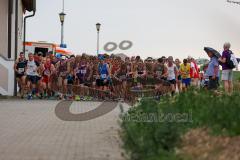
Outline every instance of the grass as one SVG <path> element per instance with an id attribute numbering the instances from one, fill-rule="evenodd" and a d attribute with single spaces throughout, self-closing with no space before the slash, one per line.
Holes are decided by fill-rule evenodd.
<path id="1" fill-rule="evenodd" d="M 233 77 L 234 75 L 234 81 L 240 81 L 240 71 L 234 71 Z"/>
<path id="2" fill-rule="evenodd" d="M 183 157 L 179 157 L 175 154 L 175 150 L 181 143 L 181 135 L 194 128 L 206 127 L 210 129 L 213 135 L 224 135 L 233 136 L 240 135 L 240 118 L 239 113 L 240 109 L 239 100 L 240 93 L 234 93 L 232 96 L 215 94 L 211 92 L 200 90 L 202 91 L 191 90 L 185 93 L 182 93 L 174 98 L 168 97 L 163 98 L 160 103 L 152 99 L 142 100 L 139 105 L 130 109 L 123 117 L 122 126 L 123 130 L 122 137 L 124 143 L 124 147 L 129 154 L 132 160 L 162 160 L 166 159 L 171 160 L 177 160 L 184 159 Z"/>

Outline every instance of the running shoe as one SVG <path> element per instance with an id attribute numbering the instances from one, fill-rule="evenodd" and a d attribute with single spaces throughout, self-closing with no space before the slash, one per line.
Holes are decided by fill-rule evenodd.
<path id="1" fill-rule="evenodd" d="M 49 98 L 48 97 L 47 93 L 44 93 L 43 98 L 45 99 Z"/>
<path id="2" fill-rule="evenodd" d="M 88 95 L 88 100 L 91 101 L 93 100 L 93 97 L 89 96 Z"/>
<path id="3" fill-rule="evenodd" d="M 36 94 L 32 95 L 32 99 L 36 99 L 38 97 L 35 95 Z"/>
<path id="4" fill-rule="evenodd" d="M 30 100 L 32 99 L 32 95 L 30 94 L 28 94 L 27 99 Z"/>
<path id="5" fill-rule="evenodd" d="M 75 98 L 76 101 L 80 101 L 80 96 L 78 95 L 76 95 Z"/>
<path id="6" fill-rule="evenodd" d="M 81 96 L 80 99 L 82 101 L 84 101 L 84 96 Z"/>

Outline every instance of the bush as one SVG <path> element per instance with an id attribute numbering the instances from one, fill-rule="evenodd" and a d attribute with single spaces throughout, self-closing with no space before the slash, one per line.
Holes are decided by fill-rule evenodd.
<path id="1" fill-rule="evenodd" d="M 181 142 L 181 135 L 182 135 L 191 128 L 206 127 L 210 128 L 213 134 L 221 134 L 233 136 L 240 135 L 240 117 L 238 113 L 240 110 L 239 93 L 236 93 L 231 96 L 215 94 L 211 92 L 191 90 L 177 96 L 174 98 L 166 97 L 161 100 L 160 103 L 152 99 L 143 99 L 139 105 L 130 109 L 122 118 L 123 119 L 122 123 L 123 133 L 122 137 L 125 149 L 129 152 L 131 159 L 136 160 L 145 160 L 170 159 L 175 160 L 180 158 L 175 155 L 175 148 L 178 147 Z M 178 114 L 178 119 L 176 118 Z"/>

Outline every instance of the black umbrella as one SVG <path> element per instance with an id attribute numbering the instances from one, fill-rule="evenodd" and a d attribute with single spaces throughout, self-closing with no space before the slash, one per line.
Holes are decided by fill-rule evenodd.
<path id="1" fill-rule="evenodd" d="M 209 52 L 214 53 L 212 54 L 218 58 L 222 57 L 221 56 L 221 54 L 219 52 L 212 48 L 208 47 L 204 47 L 204 50 L 207 54 Z"/>

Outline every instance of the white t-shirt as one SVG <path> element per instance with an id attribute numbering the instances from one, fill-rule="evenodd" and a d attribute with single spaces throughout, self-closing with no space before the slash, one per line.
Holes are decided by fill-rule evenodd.
<path id="1" fill-rule="evenodd" d="M 37 67 L 38 67 L 35 61 L 34 60 L 32 61 L 28 61 L 27 66 L 27 70 L 26 71 L 27 75 L 32 76 L 37 76 L 38 75 L 37 71 Z"/>
<path id="2" fill-rule="evenodd" d="M 175 71 L 177 68 L 175 64 L 173 64 L 170 68 L 167 64 L 168 74 L 167 80 L 174 80 L 176 78 Z"/>

